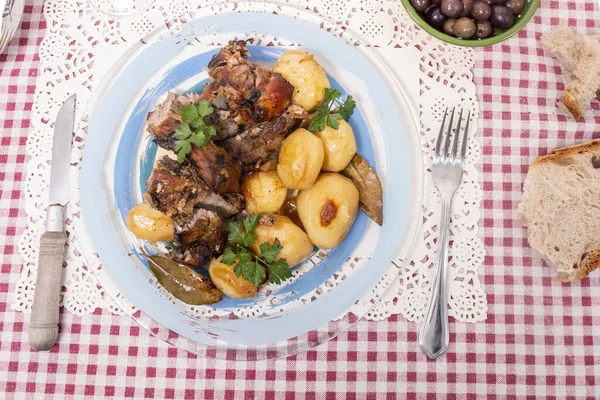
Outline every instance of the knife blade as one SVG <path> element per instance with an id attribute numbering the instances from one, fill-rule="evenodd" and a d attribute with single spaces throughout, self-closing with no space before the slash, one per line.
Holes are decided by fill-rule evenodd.
<path id="1" fill-rule="evenodd" d="M 59 308 L 64 252 L 66 237 L 63 231 L 63 210 L 69 199 L 69 173 L 75 117 L 75 105 L 76 95 L 72 95 L 65 102 L 59 111 L 55 123 L 52 156 L 49 201 L 46 217 L 46 231 L 41 237 L 35 290 L 29 329 L 29 339 L 31 347 L 35 350 L 49 350 L 56 342 L 58 333 L 59 313 Z"/>
<path id="2" fill-rule="evenodd" d="M 71 148 L 75 116 L 75 105 L 76 95 L 72 95 L 65 102 L 59 111 L 55 122 L 50 183 L 50 189 L 49 204 L 64 206 L 68 201 L 69 192 L 68 188 Z"/>

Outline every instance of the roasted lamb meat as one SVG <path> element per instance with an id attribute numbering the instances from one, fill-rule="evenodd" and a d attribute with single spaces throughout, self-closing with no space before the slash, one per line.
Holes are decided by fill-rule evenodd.
<path id="1" fill-rule="evenodd" d="M 290 106 L 285 113 L 271 121 L 264 122 L 256 125 L 235 136 L 220 143 L 227 151 L 242 163 L 243 172 L 249 172 L 271 157 L 274 153 L 278 152 L 285 137 L 300 125 L 305 115 L 304 110 L 298 106 Z"/>
<path id="2" fill-rule="evenodd" d="M 201 178 L 208 186 L 212 190 L 217 193 L 238 193 L 240 189 L 241 166 L 239 161 L 235 159 L 227 151 L 211 142 L 202 147 L 192 145 L 192 150 L 188 157 L 193 164 L 197 167 L 198 173 Z M 155 136 L 154 141 L 159 146 L 168 150 L 174 150 L 175 146 L 175 141 L 173 136 L 165 137 Z"/>
<path id="3" fill-rule="evenodd" d="M 240 189 L 240 178 L 241 172 L 240 163 L 236 160 L 226 151 L 210 141 L 207 145 L 200 147 L 193 145 L 189 158 L 195 165 L 202 180 L 216 193 L 238 193 Z M 199 102 L 196 95 L 183 95 L 179 96 L 173 93 L 169 93 L 166 100 L 158 105 L 154 111 L 149 114 L 148 121 L 148 132 L 155 134 L 154 143 L 168 150 L 175 150 L 175 141 L 173 135 L 182 122 L 179 112 L 187 104 Z"/>
<path id="4" fill-rule="evenodd" d="M 147 123 L 147 131 L 161 138 L 168 138 L 176 131 L 183 121 L 180 115 L 180 111 L 184 107 L 184 103 L 180 101 L 182 96 L 180 96 L 172 92 L 168 92 L 167 97 L 163 102 L 158 104 L 153 111 L 148 114 Z"/>
<path id="5" fill-rule="evenodd" d="M 216 113 L 217 119 L 234 120 L 240 126 L 240 130 L 265 121 L 269 121 L 281 115 L 291 103 L 294 88 L 281 74 L 275 73 L 248 60 L 250 54 L 247 49 L 245 41 L 232 41 L 211 59 L 208 65 L 208 72 L 213 81 L 207 85 L 200 98 L 212 102 L 221 113 Z M 230 135 L 233 128 L 231 124 L 220 134 Z M 220 123 L 215 120 L 215 125 L 219 128 Z"/>
<path id="6" fill-rule="evenodd" d="M 162 212 L 170 216 L 180 212 L 191 212 L 194 207 L 199 207 L 212 210 L 222 217 L 229 217 L 238 213 L 244 208 L 238 203 L 228 202 L 224 197 L 211 191 L 200 177 L 196 168 L 192 167 L 189 162 L 180 163 L 166 156 L 159 160 L 147 183 L 150 196 L 154 205 Z"/>
<path id="7" fill-rule="evenodd" d="M 163 157 L 158 162 L 147 183 L 149 200 L 153 206 L 172 219 L 175 231 L 175 238 L 182 248 L 178 250 L 178 261 L 184 262 L 182 256 L 188 251 L 187 259 L 204 260 L 222 252 L 226 242 L 226 233 L 223 220 L 240 212 L 244 207 L 239 195 L 231 194 L 227 196 L 231 202 L 210 190 L 200 177 L 197 169 L 186 161 L 181 164 L 167 157 Z"/>
<path id="8" fill-rule="evenodd" d="M 158 104 L 153 111 L 149 112 L 147 119 L 147 131 L 150 133 L 160 137 L 167 138 L 173 134 L 179 127 L 183 121 L 180 113 L 183 108 L 190 104 L 198 104 L 200 101 L 200 95 L 193 93 L 179 95 L 173 92 L 168 92 L 167 97 L 163 102 Z"/>
<path id="9" fill-rule="evenodd" d="M 171 250 L 170 254 L 171 260 L 194 267 L 200 267 L 206 264 L 211 260 L 215 253 L 208 245 L 205 241 L 197 241 L 190 245 L 178 247 Z"/>
<path id="10" fill-rule="evenodd" d="M 185 216 L 180 213 L 173 217 L 173 220 L 176 231 L 175 236 L 176 241 L 184 246 L 188 246 L 194 243 L 200 238 L 206 242 L 210 248 L 218 252 L 224 250 L 223 246 L 226 232 L 223 228 L 223 219 L 213 211 L 201 208 L 196 208 L 192 216 Z"/>

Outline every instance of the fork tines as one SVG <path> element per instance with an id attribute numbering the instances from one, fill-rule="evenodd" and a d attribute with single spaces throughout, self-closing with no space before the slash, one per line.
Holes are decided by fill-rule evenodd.
<path id="1" fill-rule="evenodd" d="M 439 134 L 436 141 L 435 152 L 434 157 L 456 159 L 459 145 L 459 138 L 461 142 L 461 151 L 457 158 L 462 162 L 466 156 L 467 145 L 470 120 L 471 115 L 470 110 L 467 110 L 466 122 L 463 135 L 460 135 L 464 109 L 461 109 L 455 129 L 455 134 L 452 135 L 453 126 L 456 108 L 455 106 L 452 110 L 449 123 L 446 130 L 446 120 L 449 109 L 446 108 Z M 453 142 L 451 152 L 449 152 L 450 146 L 451 136 L 453 136 Z M 443 142 L 443 149 L 442 146 L 442 140 Z"/>

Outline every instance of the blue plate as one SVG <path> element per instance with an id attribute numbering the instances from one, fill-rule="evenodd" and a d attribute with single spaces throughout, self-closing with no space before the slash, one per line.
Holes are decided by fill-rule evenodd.
<path id="1" fill-rule="evenodd" d="M 283 341 L 324 325 L 341 314 L 373 287 L 394 257 L 401 243 L 402 234 L 407 226 L 410 195 L 411 161 L 404 125 L 391 94 L 376 70 L 360 52 L 339 39 L 313 26 L 279 15 L 241 13 L 208 17 L 189 22 L 183 26 L 183 34 L 167 37 L 147 47 L 124 69 L 104 95 L 96 108 L 86 141 L 81 178 L 81 205 L 87 232 L 106 269 L 121 291 L 139 308 L 160 324 L 196 342 L 207 345 L 225 342 L 246 346 L 261 346 Z M 193 32 L 209 26 L 221 32 L 261 32 L 298 42 L 323 61 L 333 87 L 352 94 L 358 101 L 359 107 L 350 120 L 360 153 L 379 171 L 384 189 L 384 225 L 376 229 L 364 214 L 360 213 L 347 238 L 322 261 L 293 282 L 270 294 L 275 297 L 274 308 L 290 303 L 310 293 L 333 275 L 353 253 L 356 247 L 370 243 L 368 254 L 370 260 L 337 286 L 323 295 L 294 308 L 273 314 L 245 319 L 227 318 L 200 318 L 189 312 L 189 307 L 158 290 L 153 283 L 144 258 L 138 254 L 140 242 L 132 239 L 125 226 L 124 219 L 131 206 L 139 202 L 156 153 L 144 131 L 145 116 L 168 90 L 202 90 L 198 85 L 207 75 L 202 71 L 216 50 L 181 58 L 182 49 L 194 36 Z M 253 61 L 272 64 L 284 50 L 272 47 L 249 46 Z M 250 299 L 225 299 L 214 307 L 227 310 L 252 306 L 261 299 L 261 295 Z"/>
<path id="2" fill-rule="evenodd" d="M 128 172 L 135 169 L 135 163 L 139 163 L 139 184 L 142 194 L 146 192 L 146 183 L 153 169 L 158 147 L 148 138 L 148 134 L 143 130 L 145 116 L 161 98 L 166 91 L 174 90 L 184 82 L 198 74 L 198 66 L 205 66 L 219 49 L 215 49 L 189 58 L 173 67 L 163 76 L 158 87 L 153 87 L 146 90 L 136 105 L 127 122 L 123 131 L 117 152 L 114 173 L 114 185 L 116 206 L 124 222 L 131 207 L 139 203 L 134 181 Z M 331 251 L 325 259 L 318 263 L 318 268 L 312 268 L 299 279 L 269 294 L 278 298 L 277 303 L 270 305 L 275 308 L 285 305 L 306 295 L 321 285 L 337 271 L 342 263 L 349 258 L 361 239 L 367 227 L 368 217 L 360 212 L 349 233 L 342 244 Z M 369 132 L 358 108 L 349 120 L 357 139 L 357 146 L 361 154 L 372 166 L 377 167 Z M 262 64 L 274 64 L 285 50 L 256 46 L 246 46 L 251 54 L 250 60 Z M 212 307 L 232 310 L 253 305 L 265 295 L 262 291 L 257 298 L 235 299 L 225 296 L 224 300 Z M 147 140 L 145 157 L 139 160 L 131 157 L 135 151 L 136 143 Z M 201 93 L 209 78 L 196 84 L 185 92 Z M 328 77 L 332 87 L 341 91 L 344 99 L 348 94 L 330 74 Z M 138 256 L 139 260 L 147 266 L 147 260 L 138 250 L 137 246 L 132 245 L 129 250 Z M 314 262 L 308 259 L 307 263 Z"/>

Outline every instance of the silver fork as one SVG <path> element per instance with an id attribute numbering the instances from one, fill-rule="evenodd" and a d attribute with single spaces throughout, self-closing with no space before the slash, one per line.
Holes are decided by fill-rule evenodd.
<path id="1" fill-rule="evenodd" d="M 433 180 L 441 195 L 442 206 L 441 225 L 440 229 L 438 259 L 434 280 L 432 286 L 426 315 L 419 332 L 419 344 L 423 352 L 431 359 L 435 359 L 444 354 L 449 346 L 449 336 L 447 300 L 448 252 L 448 240 L 452 201 L 454 194 L 461 184 L 466 154 L 468 134 L 470 119 L 470 110 L 466 118 L 464 133 L 461 136 L 461 126 L 463 119 L 463 110 L 461 109 L 454 136 L 452 132 L 455 113 L 455 108 L 453 108 L 446 132 L 445 125 L 448 114 L 448 109 L 446 109 L 435 147 L 432 170 Z M 460 154 L 458 151 L 459 138 L 461 142 Z M 452 148 L 449 147 L 452 140 Z"/>

